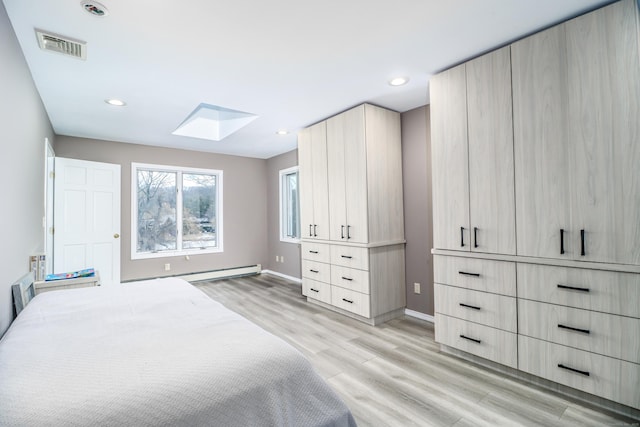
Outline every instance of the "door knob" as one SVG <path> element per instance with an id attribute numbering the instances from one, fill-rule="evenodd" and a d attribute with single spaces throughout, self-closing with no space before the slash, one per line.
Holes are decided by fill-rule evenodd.
<path id="1" fill-rule="evenodd" d="M 113 237 L 117 239 L 118 238 L 121 236 L 117 233 L 115 233 Z"/>

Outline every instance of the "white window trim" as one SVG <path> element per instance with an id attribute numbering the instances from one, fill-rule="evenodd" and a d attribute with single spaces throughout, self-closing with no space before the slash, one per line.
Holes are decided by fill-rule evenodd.
<path id="1" fill-rule="evenodd" d="M 300 244 L 300 238 L 291 238 L 286 235 L 286 230 L 285 219 L 283 215 L 284 211 L 283 200 L 283 177 L 294 172 L 299 172 L 299 167 L 296 166 L 285 169 L 279 171 L 279 212 L 280 234 L 280 241 L 282 242 Z M 298 192 L 298 200 L 299 202 L 300 196 Z M 298 215 L 298 221 L 300 218 Z M 298 191 L 300 187 L 298 186 Z"/>
<path id="2" fill-rule="evenodd" d="M 131 162 L 131 260 L 172 257 L 179 256 L 218 253 L 224 252 L 223 245 L 223 210 L 223 171 L 219 170 L 152 164 L 139 163 Z M 217 210 L 216 237 L 218 245 L 214 248 L 198 249 L 186 249 L 170 251 L 164 251 L 156 253 L 137 253 L 137 218 L 138 214 L 137 203 L 137 168 L 152 170 L 185 173 L 196 173 L 217 175 L 216 186 L 216 202 Z M 176 223 L 182 225 L 182 209 L 176 209 Z M 180 241 L 182 236 L 182 226 L 180 225 L 177 231 Z M 177 180 L 176 184 L 181 192 L 182 180 Z"/>

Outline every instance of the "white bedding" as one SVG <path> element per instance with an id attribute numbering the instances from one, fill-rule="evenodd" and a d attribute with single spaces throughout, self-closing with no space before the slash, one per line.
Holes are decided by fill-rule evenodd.
<path id="1" fill-rule="evenodd" d="M 313 370 L 308 361 L 294 348 L 219 304 L 191 285 L 179 279 L 162 279 L 146 282 L 44 293 L 36 297 L 18 317 L 0 342 L 0 426 L 159 426 L 356 426 L 353 417 L 339 398 Z"/>

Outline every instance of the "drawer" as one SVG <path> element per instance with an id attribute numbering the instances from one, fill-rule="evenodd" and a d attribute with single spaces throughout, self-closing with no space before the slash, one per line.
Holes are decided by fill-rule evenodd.
<path id="1" fill-rule="evenodd" d="M 438 283 L 511 296 L 516 296 L 516 268 L 514 262 L 488 260 L 472 258 L 445 256 L 434 256 L 434 281 Z"/>
<path id="2" fill-rule="evenodd" d="M 331 245 L 331 263 L 337 265 L 364 270 L 369 270 L 369 250 L 366 248 L 345 246 L 335 245 Z"/>
<path id="3" fill-rule="evenodd" d="M 640 318 L 640 274 L 541 265 L 518 263 L 517 267 L 518 287 L 518 296 L 522 298 L 596 311 Z"/>
<path id="4" fill-rule="evenodd" d="M 520 299 L 518 303 L 519 333 L 532 337 L 604 355 L 622 359 L 631 362 L 640 363 L 640 319 L 614 315 Z"/>
<path id="5" fill-rule="evenodd" d="M 330 245 L 326 244 L 317 243 L 311 242 L 302 242 L 301 247 L 301 255 L 303 259 L 325 263 L 330 263 Z"/>
<path id="6" fill-rule="evenodd" d="M 343 309 L 358 315 L 368 318 L 370 317 L 370 304 L 369 295 L 364 294 L 332 285 L 331 294 L 332 305 L 339 308 Z"/>
<path id="7" fill-rule="evenodd" d="M 369 277 L 369 273 L 366 271 L 344 267 L 333 265 L 331 265 L 331 284 L 335 286 L 352 290 L 365 294 L 370 294 Z"/>
<path id="8" fill-rule="evenodd" d="M 519 369 L 534 375 L 608 399 L 636 408 L 640 408 L 640 365 L 540 340 L 520 335 L 518 339 L 519 351 Z"/>
<path id="9" fill-rule="evenodd" d="M 302 268 L 302 274 L 303 278 L 307 278 L 318 281 L 329 283 L 331 275 L 330 272 L 330 265 L 313 261 L 306 260 L 302 260 L 301 266 Z"/>
<path id="10" fill-rule="evenodd" d="M 331 304 L 331 285 L 326 283 L 304 278 L 302 282 L 302 293 L 308 298 L 318 300 L 327 304 Z"/>
<path id="11" fill-rule="evenodd" d="M 516 298 L 444 285 L 435 284 L 434 291 L 436 312 L 461 319 L 512 332 L 517 334 Z"/>
<path id="12" fill-rule="evenodd" d="M 447 316 L 436 312 L 435 317 L 435 340 L 440 343 L 513 368 L 517 368 L 517 334 Z"/>

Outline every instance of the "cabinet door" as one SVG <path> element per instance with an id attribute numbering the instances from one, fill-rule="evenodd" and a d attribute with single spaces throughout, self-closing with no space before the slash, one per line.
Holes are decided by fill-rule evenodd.
<path id="1" fill-rule="evenodd" d="M 469 220 L 469 197 L 467 123 L 466 78 L 465 65 L 463 64 L 436 75 L 430 80 L 431 118 L 432 177 L 433 197 L 433 240 L 435 248 L 468 251 L 470 247 Z"/>
<path id="2" fill-rule="evenodd" d="M 302 129 L 298 134 L 298 153 L 299 173 L 300 201 L 301 229 L 301 238 L 313 238 L 313 226 L 314 220 L 313 213 L 313 159 L 311 143 L 311 128 Z"/>
<path id="3" fill-rule="evenodd" d="M 471 251 L 516 255 L 513 138 L 510 47 L 506 47 L 474 59 L 466 64 L 468 133 L 469 169 L 469 222 L 471 229 Z"/>
<path id="4" fill-rule="evenodd" d="M 313 170 L 313 204 L 314 226 L 313 230 L 314 238 L 325 240 L 329 240 L 329 204 L 327 170 L 327 155 L 326 122 L 321 122 L 311 127 L 311 146 Z"/>
<path id="5" fill-rule="evenodd" d="M 636 2 L 629 0 L 617 3 L 567 22 L 567 52 L 569 95 L 569 132 L 571 144 L 571 166 L 573 182 L 572 217 L 576 245 L 575 258 L 580 260 L 634 264 L 640 264 L 640 172 L 640 69 Z M 584 254 L 581 245 L 580 230 L 584 230 Z"/>
<path id="6" fill-rule="evenodd" d="M 565 25 L 559 25 L 514 43 L 511 47 L 513 100 L 514 149 L 515 164 L 517 255 L 556 258 L 571 258 L 576 248 L 573 244 L 575 234 L 570 228 L 570 187 L 567 123 L 567 86 Z M 561 252 L 561 239 L 565 245 Z"/>
<path id="7" fill-rule="evenodd" d="M 365 106 L 363 105 L 343 113 L 345 126 L 342 133 L 344 137 L 345 175 L 345 200 L 347 224 L 347 242 L 368 243 L 367 172 L 367 150 L 365 138 Z"/>
<path id="8" fill-rule="evenodd" d="M 328 189 L 331 196 L 329 207 L 329 220 L 331 227 L 329 235 L 331 240 L 336 241 L 346 241 L 346 230 L 347 222 L 346 213 L 345 164 L 345 152 L 344 148 L 345 140 L 344 130 L 346 126 L 346 117 L 342 114 L 330 118 L 326 121 L 327 131 L 327 151 L 328 173 Z"/>

